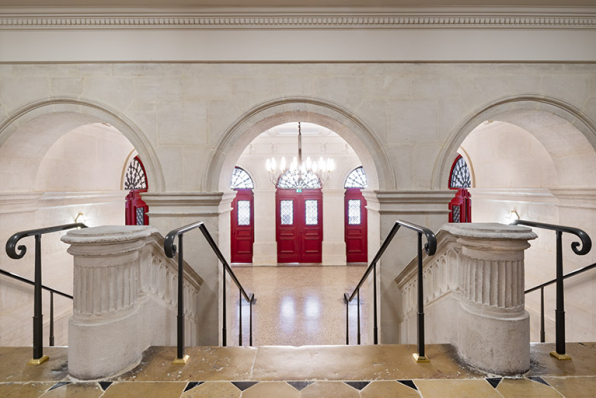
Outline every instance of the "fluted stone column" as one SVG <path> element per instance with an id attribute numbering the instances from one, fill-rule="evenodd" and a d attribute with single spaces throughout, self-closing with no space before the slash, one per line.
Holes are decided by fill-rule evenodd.
<path id="1" fill-rule="evenodd" d="M 473 366 L 488 372 L 502 375 L 523 373 L 530 368 L 530 338 L 529 315 L 524 308 L 524 250 L 530 247 L 528 241 L 537 237 L 529 228 L 499 224 L 447 224 L 442 228 L 454 235 L 462 246 L 459 268 L 459 285 L 461 295 L 457 347 L 460 355 L 464 361 Z"/>

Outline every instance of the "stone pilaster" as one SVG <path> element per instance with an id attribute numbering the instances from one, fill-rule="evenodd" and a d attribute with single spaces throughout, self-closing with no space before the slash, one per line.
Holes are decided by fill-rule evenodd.
<path id="1" fill-rule="evenodd" d="M 346 254 L 345 235 L 344 231 L 345 225 L 345 212 L 344 203 L 345 189 L 323 189 L 323 224 L 322 261 L 323 265 L 346 265 Z"/>
<path id="2" fill-rule="evenodd" d="M 189 193 L 181 192 L 171 193 L 147 193 L 142 195 L 143 199 L 149 206 L 149 218 L 150 224 L 158 229 L 164 236 L 173 229 L 199 221 L 204 222 L 223 254 L 229 259 L 230 249 L 230 205 L 235 193 L 211 192 L 204 193 L 198 192 Z M 221 316 L 222 297 L 219 293 L 221 288 L 222 270 L 217 258 L 199 230 L 185 234 L 184 258 L 201 277 L 204 283 L 199 294 L 199 345 L 212 346 L 219 345 L 221 340 L 222 321 Z"/>
<path id="3" fill-rule="evenodd" d="M 377 227 L 380 233 L 379 239 L 371 239 L 376 231 L 369 232 L 369 259 L 376 254 L 381 242 L 387 237 L 396 220 L 400 219 L 426 227 L 436 232 L 448 219 L 448 203 L 454 196 L 454 191 L 363 191 L 367 202 L 369 229 Z M 378 279 L 380 307 L 379 311 L 380 329 L 380 342 L 384 344 L 394 344 L 403 342 L 399 333 L 399 320 L 397 316 L 400 309 L 400 294 L 394 283 L 395 279 L 416 255 L 417 234 L 412 231 L 404 229 L 399 231 L 381 259 Z"/>

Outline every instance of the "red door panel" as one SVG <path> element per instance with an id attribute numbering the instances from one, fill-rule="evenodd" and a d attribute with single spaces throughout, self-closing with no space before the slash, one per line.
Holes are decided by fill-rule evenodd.
<path id="1" fill-rule="evenodd" d="M 252 263 L 254 238 L 254 196 L 251 189 L 238 189 L 235 199 L 232 203 L 231 222 L 231 259 L 232 263 Z"/>
<path id="2" fill-rule="evenodd" d="M 126 196 L 125 213 L 125 225 L 149 225 L 148 214 L 147 216 L 148 209 L 148 205 L 142 200 L 141 195 L 142 192 L 147 192 L 147 189 L 137 189 L 133 190 L 130 190 L 129 194 Z"/>
<path id="3" fill-rule="evenodd" d="M 347 188 L 345 196 L 345 231 L 346 253 L 346 259 L 347 263 L 359 263 L 368 261 L 367 242 L 367 218 L 366 201 L 363 196 L 360 188 Z"/>
<path id="4" fill-rule="evenodd" d="M 303 190 L 299 192 L 292 190 L 278 189 L 276 193 L 276 229 L 279 263 L 320 263 L 322 259 L 322 193 L 320 189 L 314 190 Z"/>
<path id="5" fill-rule="evenodd" d="M 455 196 L 449 204 L 449 223 L 468 223 L 472 222 L 471 211 L 471 196 L 468 190 L 464 188 L 458 188 Z"/>

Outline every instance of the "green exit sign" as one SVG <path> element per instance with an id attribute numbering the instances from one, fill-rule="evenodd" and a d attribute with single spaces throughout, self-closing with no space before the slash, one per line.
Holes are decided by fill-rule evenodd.
<path id="1" fill-rule="evenodd" d="M 296 189 L 297 194 L 298 193 L 301 193 L 302 191 L 302 189 Z"/>

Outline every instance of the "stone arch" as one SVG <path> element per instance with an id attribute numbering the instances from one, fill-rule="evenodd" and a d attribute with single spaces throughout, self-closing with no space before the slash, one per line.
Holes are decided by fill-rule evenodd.
<path id="1" fill-rule="evenodd" d="M 208 168 L 203 178 L 203 187 L 209 191 L 222 191 L 229 190 L 227 180 L 232 171 L 236 161 L 246 146 L 261 133 L 277 125 L 298 120 L 318 124 L 335 132 L 351 145 L 362 162 L 368 173 L 370 189 L 395 190 L 395 177 L 386 153 L 373 132 L 364 122 L 348 111 L 335 104 L 328 101 L 307 97 L 291 97 L 273 100 L 256 106 L 237 119 L 224 134 L 215 147 L 208 164 Z"/>
<path id="2" fill-rule="evenodd" d="M 561 140 L 568 140 L 573 147 L 578 148 L 585 152 L 590 162 L 596 164 L 596 123 L 580 110 L 563 101 L 548 97 L 528 95 L 502 98 L 481 108 L 455 128 L 442 150 L 435 163 L 431 184 L 431 189 L 446 189 L 452 160 L 457 156 L 457 150 L 464 140 L 478 125 L 487 120 L 496 120 L 511 123 L 524 129 L 536 137 L 551 155 L 560 175 L 561 181 L 570 181 L 569 186 L 578 186 L 574 181 L 574 177 L 569 170 L 573 168 L 585 168 L 579 164 L 586 161 L 586 157 L 568 157 L 564 160 L 564 151 L 568 149 L 560 145 Z M 590 180 L 591 176 L 582 176 L 586 181 Z M 556 137 L 552 132 L 557 131 Z"/>
<path id="3" fill-rule="evenodd" d="M 28 125 L 38 122 L 41 126 L 45 124 L 56 127 L 55 138 L 59 138 L 62 133 L 57 125 L 59 117 L 66 117 L 61 121 L 63 128 L 73 128 L 92 123 L 109 123 L 126 137 L 135 148 L 143 160 L 147 171 L 151 192 L 163 192 L 165 188 L 165 181 L 160 163 L 156 153 L 149 141 L 141 131 L 133 122 L 117 111 L 91 101 L 82 99 L 66 98 L 51 98 L 33 102 L 18 109 L 6 118 L 0 122 L 0 147 L 2 147 L 13 134 Z M 52 142 L 36 142 L 40 149 L 50 146 Z M 36 132 L 31 131 L 31 138 Z M 52 135 L 46 138 L 51 139 Z"/>

